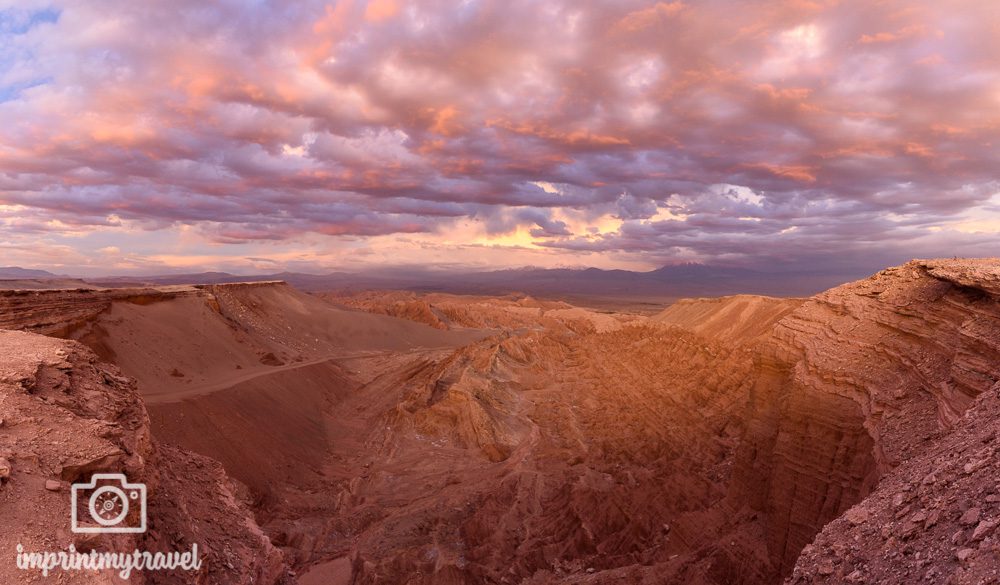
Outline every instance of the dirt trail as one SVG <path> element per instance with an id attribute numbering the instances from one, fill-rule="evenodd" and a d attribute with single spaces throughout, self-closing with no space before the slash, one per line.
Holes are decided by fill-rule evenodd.
<path id="1" fill-rule="evenodd" d="M 179 390 L 171 389 L 147 391 L 144 395 L 144 399 L 147 404 L 155 404 L 177 402 L 185 399 L 208 394 L 231 388 L 237 385 L 260 377 L 272 375 L 280 372 L 298 369 L 325 362 L 336 358 L 333 356 L 329 356 L 312 360 L 278 366 L 266 366 L 256 370 L 252 370 L 239 375 L 230 377 L 223 380 Z"/>
<path id="2" fill-rule="evenodd" d="M 277 366 L 264 366 L 247 371 L 240 374 L 186 388 L 177 389 L 171 388 L 144 392 L 144 399 L 147 404 L 159 404 L 176 402 L 194 397 L 206 395 L 229 389 L 246 382 L 262 377 L 304 368 L 326 362 L 395 354 L 401 352 L 368 350 L 362 351 L 339 353 L 313 359 Z M 403 353 L 418 355 L 424 353 L 441 351 L 448 348 L 416 348 Z"/>

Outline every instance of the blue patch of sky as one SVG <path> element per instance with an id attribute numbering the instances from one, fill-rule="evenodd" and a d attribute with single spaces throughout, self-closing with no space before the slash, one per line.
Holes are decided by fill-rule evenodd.
<path id="1" fill-rule="evenodd" d="M 21 94 L 25 90 L 53 82 L 53 77 L 43 77 L 27 82 L 5 85 L 0 85 L 0 103 L 17 99 Z"/>
<path id="2" fill-rule="evenodd" d="M 54 23 L 58 21 L 61 11 L 55 8 L 50 7 L 44 9 L 29 11 L 14 9 L 12 8 L 0 10 L 0 35 L 6 35 L 11 34 L 16 35 L 25 33 L 36 26 L 47 23 Z"/>
<path id="3" fill-rule="evenodd" d="M 0 103 L 17 99 L 25 90 L 52 82 L 52 77 L 41 75 L 33 79 L 4 83 L 4 79 L 9 71 L 17 62 L 30 59 L 30 55 L 25 53 L 24 49 L 16 46 L 14 41 L 16 37 L 25 34 L 35 27 L 45 24 L 52 24 L 57 22 L 62 12 L 58 9 L 50 7 L 31 11 L 10 8 L 0 10 Z"/>

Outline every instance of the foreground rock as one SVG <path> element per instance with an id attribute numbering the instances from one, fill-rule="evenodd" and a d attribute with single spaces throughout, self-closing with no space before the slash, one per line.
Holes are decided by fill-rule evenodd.
<path id="1" fill-rule="evenodd" d="M 177 449 L 155 445 L 151 438 L 148 417 L 131 379 L 122 376 L 116 367 L 100 363 L 91 351 L 79 344 L 22 332 L 0 331 L 0 412 L 4 422 L 0 438 L 0 504 L 0 583 L 18 583 L 42 578 L 39 572 L 20 570 L 15 563 L 17 547 L 33 552 L 67 550 L 70 545 L 83 552 L 186 551 L 197 542 L 203 567 L 196 573 L 133 572 L 130 583 L 285 583 L 287 574 L 281 555 L 260 532 L 239 496 L 240 489 L 228 479 L 218 463 Z M 148 528 L 144 534 L 76 534 L 71 531 L 70 483 L 85 482 L 97 472 L 126 474 L 130 483 L 142 482 L 148 489 Z M 48 578 L 63 583 L 105 583 L 122 582 L 112 570 L 97 574 L 90 572 L 63 572 L 58 569 Z"/>
<path id="2" fill-rule="evenodd" d="M 903 463 L 881 480 L 877 490 L 843 517 L 830 523 L 803 552 L 788 583 L 792 585 L 811 583 L 852 583 L 889 584 L 922 582 L 967 585 L 1000 582 L 1000 535 L 996 529 L 1000 521 L 1000 460 L 996 455 L 1000 433 L 1000 388 L 999 384 L 982 395 L 945 436 L 928 444 L 924 453 Z M 851 522 L 852 516 L 864 514 L 865 522 Z"/>

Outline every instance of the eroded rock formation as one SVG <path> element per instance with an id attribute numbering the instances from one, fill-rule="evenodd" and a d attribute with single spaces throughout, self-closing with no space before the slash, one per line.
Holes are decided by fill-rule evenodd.
<path id="1" fill-rule="evenodd" d="M 380 293 L 330 297 L 381 315 L 340 308 L 280 284 L 234 285 L 168 291 L 170 296 L 122 297 L 98 308 L 65 302 L 59 318 L 43 318 L 6 298 L 4 323 L 79 337 L 134 376 L 150 404 L 156 441 L 173 442 L 222 462 L 149 442 L 144 465 L 166 506 L 187 513 L 159 521 L 177 532 L 211 533 L 205 517 L 240 518 L 241 500 L 251 497 L 260 527 L 241 531 L 244 551 L 273 542 L 305 583 L 642 583 L 749 584 L 781 582 L 898 582 L 899 578 L 966 583 L 990 577 L 999 491 L 990 483 L 997 418 L 992 391 L 1000 375 L 1000 261 L 916 261 L 804 300 L 743 296 L 683 301 L 654 317 L 598 312 L 535 299 Z M 200 468 L 198 489 L 217 494 L 207 508 L 183 501 L 186 484 L 166 480 L 182 467 Z M 271 576 L 276 565 L 270 552 L 252 569 Z M 115 415 L 124 420 L 146 415 L 134 406 Z M 47 369 L 27 386 L 50 387 Z M 250 488 L 226 480 L 223 468 Z M 891 545 L 895 556 L 874 551 Z"/>

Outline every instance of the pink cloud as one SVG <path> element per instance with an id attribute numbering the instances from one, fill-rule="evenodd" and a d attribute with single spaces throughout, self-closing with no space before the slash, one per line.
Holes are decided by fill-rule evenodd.
<path id="1" fill-rule="evenodd" d="M 601 253 L 638 253 L 654 264 L 678 249 L 708 258 L 721 252 L 719 237 L 740 228 L 747 258 L 806 237 L 852 248 L 864 214 L 902 242 L 918 233 L 909 222 L 968 215 L 988 201 L 998 178 L 1000 68 L 990 56 L 1000 53 L 994 14 L 986 4 L 893 1 L 861 6 L 819 2 L 744 3 L 618 2 L 613 3 L 527 2 L 402 3 L 391 0 L 205 6 L 192 0 L 172 4 L 153 2 L 66 3 L 44 18 L 27 8 L 17 13 L 17 28 L 0 30 L 5 57 L 0 58 L 0 199 L 19 216 L 0 225 L 4 239 L 25 242 L 69 224 L 109 228 L 112 215 L 143 229 L 176 230 L 190 226 L 217 242 L 294 241 L 305 234 L 370 238 L 392 234 L 444 234 L 462 220 L 492 218 L 534 231 L 545 248 L 595 248 L 552 216 L 559 210 L 598 217 L 618 214 L 623 193 L 637 212 L 618 233 L 601 235 Z M 758 194 L 764 202 L 760 226 L 699 209 L 718 185 L 736 185 Z M 640 225 L 648 210 L 664 206 L 673 195 L 685 202 L 677 211 L 699 218 L 659 248 L 638 245 L 634 234 L 680 227 Z M 537 181 L 561 186 L 555 193 L 537 189 Z M 952 253 L 943 234 L 940 238 L 942 253 Z"/>

